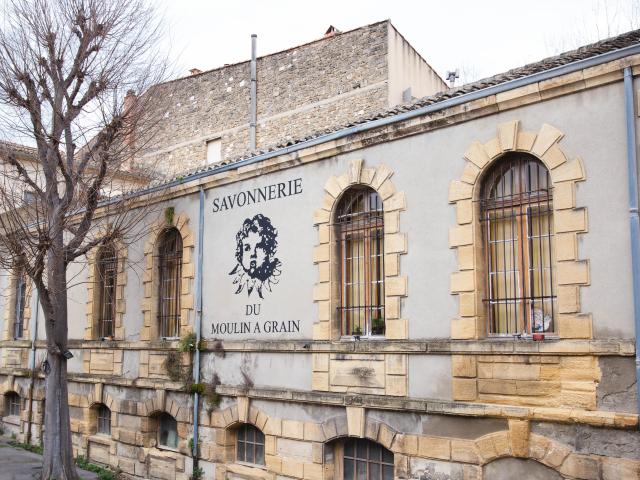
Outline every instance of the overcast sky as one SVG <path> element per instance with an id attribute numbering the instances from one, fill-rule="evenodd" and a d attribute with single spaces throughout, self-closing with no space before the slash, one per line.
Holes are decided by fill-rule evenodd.
<path id="1" fill-rule="evenodd" d="M 223 0 L 156 0 L 166 22 L 175 76 L 184 76 L 194 67 L 204 70 L 250 59 L 250 34 L 258 34 L 258 55 L 269 54 L 320 38 L 330 24 L 344 31 L 389 18 L 397 29 L 443 77 L 448 69 L 460 69 L 466 81 L 494 74 L 636 27 L 639 0 L 459 0 L 455 2 L 440 1 L 378 0 L 322 0 L 313 2 L 300 0 Z"/>

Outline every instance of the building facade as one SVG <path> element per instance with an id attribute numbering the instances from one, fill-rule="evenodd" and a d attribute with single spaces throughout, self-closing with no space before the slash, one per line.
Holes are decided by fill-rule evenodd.
<path id="1" fill-rule="evenodd" d="M 75 452 L 133 478 L 185 479 L 194 474 L 194 452 L 205 479 L 255 479 L 631 479 L 640 477 L 633 266 L 633 219 L 638 183 L 628 165 L 635 165 L 640 32 L 633 32 L 407 105 L 288 147 L 221 164 L 140 192 L 138 207 L 152 209 L 134 240 L 104 247 L 70 269 L 76 285 L 69 290 L 70 339 L 69 390 Z M 36 294 L 13 272 L 3 278 L 0 373 L 4 431 L 36 443 L 42 434 L 44 344 Z"/>

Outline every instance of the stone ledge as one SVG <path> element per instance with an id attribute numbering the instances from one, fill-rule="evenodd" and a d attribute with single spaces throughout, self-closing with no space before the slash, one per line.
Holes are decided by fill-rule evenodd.
<path id="1" fill-rule="evenodd" d="M 589 340 L 549 339 L 537 342 L 527 339 L 489 339 L 475 340 L 437 339 L 405 340 L 385 340 L 332 342 L 320 340 L 249 340 L 241 341 L 203 340 L 203 353 L 213 353 L 220 350 L 220 343 L 223 350 L 227 352 L 282 352 L 305 353 L 370 353 L 447 354 L 504 354 L 579 355 L 631 356 L 635 355 L 635 341 L 631 339 L 593 339 Z M 165 342 L 89 341 L 69 340 L 68 345 L 69 349 L 112 349 L 160 351 L 176 350 L 178 341 Z M 0 341 L 0 348 L 13 347 L 29 348 L 29 342 L 21 341 Z M 37 348 L 43 349 L 47 346 L 44 341 L 37 341 Z"/>
<path id="2" fill-rule="evenodd" d="M 308 403 L 338 406 L 355 406 L 373 409 L 394 410 L 460 416 L 505 418 L 513 420 L 531 420 L 586 424 L 594 426 L 606 426 L 614 428 L 629 429 L 637 427 L 639 416 L 634 414 L 600 411 L 589 411 L 573 408 L 523 407 L 518 406 L 460 402 L 443 400 L 418 399 L 359 394 L 349 394 L 330 392 L 315 392 L 280 389 L 247 388 L 224 385 L 220 385 L 216 390 L 222 395 L 235 397 L 244 396 L 256 399 Z"/>
<path id="3" fill-rule="evenodd" d="M 493 404 L 377 395 L 297 390 L 274 388 L 248 388 L 241 386 L 219 385 L 216 390 L 220 395 L 232 397 L 245 397 L 264 400 L 293 402 L 337 406 L 354 406 L 375 409 L 473 417 L 483 417 L 504 418 L 516 420 L 531 420 L 555 422 L 571 424 L 583 424 L 624 429 L 638 428 L 639 416 L 634 414 L 572 408 L 526 407 L 514 405 Z M 85 383 L 99 383 L 134 388 L 159 389 L 170 391 L 183 391 L 183 386 L 179 383 L 160 381 L 152 381 L 145 379 L 131 380 L 120 377 L 77 374 L 68 374 L 68 380 L 72 382 Z M 29 370 L 21 372 L 25 377 L 29 375 Z M 6 369 L 0 369 L 0 374 L 7 374 Z"/>

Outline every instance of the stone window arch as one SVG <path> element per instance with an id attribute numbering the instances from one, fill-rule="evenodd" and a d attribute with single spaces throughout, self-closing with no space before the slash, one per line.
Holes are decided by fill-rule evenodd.
<path id="1" fill-rule="evenodd" d="M 4 394 L 4 416 L 20 416 L 22 407 L 22 400 L 19 394 L 13 391 L 11 391 Z"/>
<path id="2" fill-rule="evenodd" d="M 105 404 L 100 404 L 95 407 L 96 415 L 96 433 L 111 436 L 111 411 Z"/>
<path id="3" fill-rule="evenodd" d="M 340 325 L 340 336 L 383 336 L 385 332 L 384 289 L 384 213 L 382 201 L 378 193 L 371 186 L 354 185 L 346 190 L 341 196 L 335 209 L 333 223 L 336 241 L 338 287 L 337 304 L 337 314 Z"/>
<path id="4" fill-rule="evenodd" d="M 365 316 L 367 329 L 360 333 L 380 333 L 384 329 L 384 339 L 408 339 L 409 322 L 402 314 L 402 299 L 408 295 L 407 277 L 400 274 L 400 256 L 407 253 L 407 235 L 400 230 L 401 213 L 406 207 L 404 192 L 397 190 L 391 178 L 394 172 L 383 163 L 375 168 L 365 167 L 363 160 L 352 160 L 346 173 L 330 177 L 325 185 L 325 193 L 321 208 L 314 212 L 314 220 L 318 233 L 318 245 L 314 248 L 313 259 L 318 268 L 318 280 L 314 288 L 313 299 L 318 308 L 318 320 L 313 327 L 313 340 L 340 340 L 343 335 L 341 312 L 343 291 L 341 277 L 344 267 L 341 256 L 340 208 L 351 192 L 366 192 L 367 199 L 382 203 L 369 212 L 378 223 L 372 230 L 382 235 L 381 242 L 384 255 L 378 259 L 383 266 L 379 280 L 383 286 L 383 302 L 374 307 L 378 323 L 374 332 L 373 315 Z M 404 354 L 380 356 L 374 359 L 379 362 L 375 371 L 375 382 L 368 378 L 330 378 L 330 371 L 336 372 L 345 367 L 341 363 L 345 359 L 326 353 L 313 354 L 313 368 L 312 385 L 314 390 L 335 391 L 364 392 L 398 396 L 407 395 L 407 358 Z M 354 360 L 370 372 L 370 357 L 354 355 L 350 360 Z M 356 334 L 353 330 L 346 334 Z"/>
<path id="5" fill-rule="evenodd" d="M 143 276 L 144 296 L 142 306 L 144 325 L 141 335 L 141 340 L 150 340 L 162 337 L 178 337 L 190 331 L 190 317 L 194 304 L 192 289 L 192 282 L 195 275 L 195 265 L 193 259 L 194 237 L 188 225 L 190 219 L 184 214 L 174 214 L 173 208 L 169 207 L 165 211 L 164 217 L 151 227 L 151 233 L 145 245 L 145 268 Z M 174 252 L 171 258 L 174 262 L 170 264 L 165 264 L 165 273 L 174 274 L 173 281 L 178 296 L 170 302 L 166 302 L 160 298 L 161 289 L 161 249 L 163 242 L 168 240 L 173 243 Z M 162 332 L 161 317 L 170 311 L 169 315 L 174 317 L 175 323 L 167 322 L 173 331 Z M 175 262 L 179 259 L 179 271 Z M 171 282 L 167 282 L 163 285 L 167 288 Z M 162 311 L 166 306 L 169 310 Z"/>
<path id="6" fill-rule="evenodd" d="M 110 243 L 93 249 L 87 256 L 88 264 L 88 277 L 87 318 L 85 333 L 85 340 L 111 339 L 124 340 L 125 335 L 123 322 L 126 309 L 126 300 L 124 292 L 127 278 L 126 266 L 127 256 L 127 248 L 121 241 L 115 240 Z"/>
<path id="7" fill-rule="evenodd" d="M 449 230 L 449 246 L 457 251 L 458 270 L 451 275 L 450 292 L 459 298 L 459 318 L 452 320 L 451 337 L 458 339 L 482 338 L 487 335 L 487 311 L 483 300 L 486 296 L 485 288 L 485 264 L 483 248 L 482 228 L 480 222 L 480 202 L 483 180 L 496 162 L 518 152 L 532 156 L 549 171 L 553 196 L 552 206 L 554 243 L 554 252 L 551 260 L 555 273 L 557 310 L 554 314 L 555 332 L 560 338 L 592 338 L 592 327 L 591 314 L 581 313 L 579 288 L 590 283 L 588 260 L 579 259 L 577 235 L 587 232 L 587 210 L 576 205 L 576 183 L 586 179 L 581 158 L 569 160 L 558 145 L 564 134 L 554 127 L 544 124 L 537 133 L 520 131 L 518 120 L 498 125 L 497 136 L 485 143 L 474 142 L 465 153 L 466 162 L 461 178 L 451 182 L 448 201 L 456 206 L 456 225 Z"/>
<path id="8" fill-rule="evenodd" d="M 97 261 L 97 298 L 98 300 L 96 314 L 97 312 L 97 334 L 101 338 L 114 336 L 114 330 L 116 299 L 117 269 L 118 264 L 117 253 L 114 245 L 110 244 L 101 247 L 98 252 Z"/>
<path id="9" fill-rule="evenodd" d="M 317 340 L 335 340 L 340 338 L 342 333 L 339 314 L 341 289 L 340 288 L 340 244 L 336 227 L 339 223 L 341 202 L 349 197 L 351 192 L 370 192 L 370 199 L 378 198 L 382 204 L 375 208 L 382 211 L 382 242 L 384 246 L 384 273 L 381 278 L 384 285 L 384 334 L 387 339 L 408 339 L 408 324 L 401 314 L 401 298 L 407 295 L 407 278 L 400 275 L 400 255 L 407 253 L 407 236 L 400 231 L 400 214 L 405 208 L 405 199 L 404 192 L 398 192 L 390 177 L 394 174 L 387 166 L 381 165 L 376 168 L 363 168 L 363 160 L 353 160 L 347 173 L 329 178 L 325 186 L 325 195 L 322 208 L 314 213 L 314 223 L 318 229 L 319 242 L 314 251 L 314 263 L 318 265 L 319 277 L 314 289 L 314 300 L 318 306 L 318 321 L 314 326 L 313 338 Z"/>
<path id="10" fill-rule="evenodd" d="M 156 443 L 159 448 L 165 448 L 177 450 L 179 446 L 178 424 L 176 419 L 173 416 L 166 412 L 158 412 L 151 416 L 152 428 L 156 435 Z"/>
<path id="11" fill-rule="evenodd" d="M 164 338 L 178 337 L 180 332 L 180 306 L 182 286 L 181 278 L 182 270 L 182 238 L 179 231 L 174 227 L 170 227 L 162 231 L 159 237 L 157 251 L 158 285 L 158 299 L 157 316 L 159 336 Z"/>
<path id="12" fill-rule="evenodd" d="M 30 303 L 32 286 L 28 276 L 22 266 L 16 265 L 12 270 L 6 292 L 5 297 L 7 301 L 5 309 L 5 325 L 4 338 L 7 340 L 29 338 L 29 322 L 31 315 Z"/>
<path id="13" fill-rule="evenodd" d="M 484 267 L 484 292 L 482 300 L 487 313 L 487 335 L 512 335 L 554 332 L 554 317 L 557 310 L 554 256 L 553 197 L 549 172 L 542 162 L 532 155 L 520 152 L 508 152 L 500 157 L 483 176 L 481 182 L 479 223 L 481 230 Z"/>

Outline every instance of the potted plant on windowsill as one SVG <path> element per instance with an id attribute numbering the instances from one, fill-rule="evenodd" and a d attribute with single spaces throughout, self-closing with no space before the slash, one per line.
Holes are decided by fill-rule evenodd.
<path id="1" fill-rule="evenodd" d="M 372 319 L 372 334 L 375 335 L 384 335 L 385 325 L 384 318 L 382 317 L 376 317 Z"/>
<path id="2" fill-rule="evenodd" d="M 352 334 L 355 340 L 360 340 L 361 334 L 362 336 L 362 331 L 360 326 L 356 326 L 353 331 Z"/>

